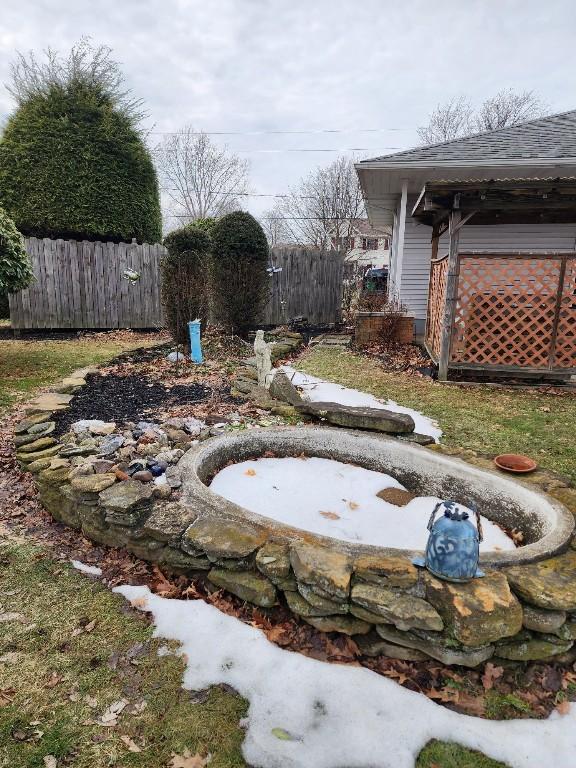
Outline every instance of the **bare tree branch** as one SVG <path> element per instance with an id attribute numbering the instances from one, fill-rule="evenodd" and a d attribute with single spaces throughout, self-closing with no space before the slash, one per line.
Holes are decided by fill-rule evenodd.
<path id="1" fill-rule="evenodd" d="M 431 114 L 428 124 L 417 128 L 417 132 L 423 144 L 428 145 L 447 141 L 467 135 L 473 132 L 473 110 L 469 102 L 463 95 L 452 99 L 444 105 L 439 104 Z"/>
<path id="2" fill-rule="evenodd" d="M 492 98 L 485 101 L 480 108 L 474 120 L 475 130 L 482 131 L 492 130 L 517 125 L 544 115 L 548 108 L 533 91 L 524 91 L 518 94 L 510 89 L 501 91 Z"/>
<path id="3" fill-rule="evenodd" d="M 341 250 L 347 250 L 347 239 L 350 235 L 355 219 L 364 215 L 364 205 L 353 159 L 341 157 L 325 168 L 319 168 L 300 183 L 299 187 L 290 191 L 289 196 L 278 206 L 284 215 L 285 230 L 294 242 L 316 246 L 321 248 L 334 247 Z"/>
<path id="4" fill-rule="evenodd" d="M 290 243 L 293 239 L 292 233 L 288 224 L 284 217 L 283 203 L 280 201 L 276 201 L 272 208 L 263 213 L 260 222 L 263 228 L 270 246 Z"/>
<path id="5" fill-rule="evenodd" d="M 164 190 L 173 204 L 175 214 L 182 219 L 191 221 L 202 218 L 218 217 L 242 207 L 240 196 L 249 191 L 248 179 L 249 163 L 224 148 L 218 147 L 205 133 L 196 133 L 191 126 L 187 126 L 181 132 L 166 137 L 155 151 Z"/>

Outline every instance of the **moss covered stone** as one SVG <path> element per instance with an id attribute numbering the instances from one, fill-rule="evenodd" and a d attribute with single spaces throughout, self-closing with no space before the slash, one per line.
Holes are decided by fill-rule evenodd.
<path id="1" fill-rule="evenodd" d="M 525 601 L 537 607 L 554 610 L 576 611 L 576 552 L 570 551 L 564 554 L 540 562 L 507 568 L 504 572 L 513 590 Z"/>
<path id="2" fill-rule="evenodd" d="M 337 632 L 349 635 L 361 635 L 366 634 L 371 630 L 371 625 L 363 621 L 352 616 L 322 616 L 320 617 L 305 617 L 304 620 L 315 628 L 324 632 Z"/>
<path id="3" fill-rule="evenodd" d="M 182 541 L 182 548 L 191 554 L 206 553 L 211 560 L 226 558 L 242 559 L 248 557 L 266 541 L 266 532 L 250 525 L 230 520 L 204 517 L 197 520 L 186 529 Z"/>
<path id="4" fill-rule="evenodd" d="M 363 555 L 356 558 L 354 562 L 354 578 L 369 583 L 378 584 L 383 586 L 408 588 L 417 584 L 418 578 L 418 572 L 415 566 L 406 558 L 392 556 L 388 557 L 369 555 Z"/>
<path id="5" fill-rule="evenodd" d="M 276 601 L 276 590 L 269 580 L 259 573 L 255 572 L 235 571 L 223 569 L 212 569 L 208 575 L 209 580 L 217 586 L 225 589 L 240 598 L 261 607 L 272 607 Z"/>
<path id="6" fill-rule="evenodd" d="M 290 559 L 297 581 L 309 585 L 316 586 L 330 597 L 346 600 L 349 594 L 352 567 L 351 560 L 348 556 L 334 550 L 305 543 L 298 543 L 291 546 Z"/>
<path id="7" fill-rule="evenodd" d="M 444 623 L 438 611 L 423 599 L 395 590 L 377 585 L 360 583 L 353 586 L 351 592 L 351 601 L 370 611 L 383 617 L 390 623 L 401 629 L 421 628 L 440 632 L 444 628 Z"/>

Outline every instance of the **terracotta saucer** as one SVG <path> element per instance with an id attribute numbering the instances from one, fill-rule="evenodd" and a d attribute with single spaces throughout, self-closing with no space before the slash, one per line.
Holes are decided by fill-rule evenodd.
<path id="1" fill-rule="evenodd" d="M 494 458 L 494 463 L 499 469 L 513 473 L 528 473 L 534 471 L 537 467 L 537 463 L 527 456 L 516 454 L 502 454 Z"/>

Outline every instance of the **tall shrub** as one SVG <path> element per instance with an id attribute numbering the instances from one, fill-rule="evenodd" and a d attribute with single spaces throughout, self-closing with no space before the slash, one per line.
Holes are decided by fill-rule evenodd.
<path id="1" fill-rule="evenodd" d="M 268 295 L 269 277 L 267 272 L 268 258 L 268 243 L 263 229 L 253 216 L 246 212 L 238 211 L 226 215 L 216 221 L 212 228 L 211 237 L 212 241 L 211 278 L 211 304 L 215 320 L 223 325 L 229 330 L 240 334 L 244 333 L 260 319 Z"/>
<path id="2" fill-rule="evenodd" d="M 40 237 L 125 241 L 158 242 L 161 237 L 161 213 L 156 172 L 139 127 L 142 116 L 140 102 L 132 100 L 124 87 L 122 74 L 117 63 L 110 58 L 110 50 L 104 47 L 93 48 L 84 40 L 73 48 L 65 60 L 49 49 L 46 62 L 40 63 L 33 57 L 20 57 L 12 69 L 12 84 L 9 88 L 17 103 L 17 109 L 8 121 L 0 143 L 0 201 L 23 234 Z"/>
<path id="3" fill-rule="evenodd" d="M 7 297 L 8 293 L 19 291 L 27 287 L 34 278 L 22 236 L 11 219 L 4 210 L 0 207 L 0 301 L 2 296 Z"/>
<path id="4" fill-rule="evenodd" d="M 207 262 L 209 257 L 210 239 L 206 232 L 193 223 L 172 232 L 165 238 L 164 244 L 168 252 L 161 265 L 161 291 L 167 326 L 176 343 L 188 346 L 187 322 L 199 318 L 205 325 L 208 315 L 208 294 L 207 290 L 208 274 Z"/>

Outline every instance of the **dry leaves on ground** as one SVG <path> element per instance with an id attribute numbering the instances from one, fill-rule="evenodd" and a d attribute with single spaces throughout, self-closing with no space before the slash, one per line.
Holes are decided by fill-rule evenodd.
<path id="1" fill-rule="evenodd" d="M 196 752 L 193 756 L 189 750 L 185 750 L 182 754 L 177 754 L 173 753 L 172 758 L 169 764 L 169 768 L 205 768 L 211 761 L 211 754 L 203 756 Z"/>

